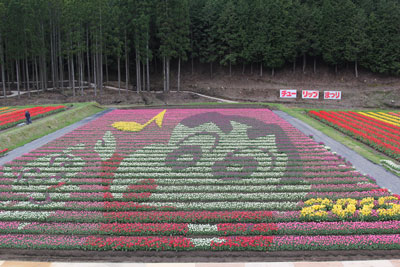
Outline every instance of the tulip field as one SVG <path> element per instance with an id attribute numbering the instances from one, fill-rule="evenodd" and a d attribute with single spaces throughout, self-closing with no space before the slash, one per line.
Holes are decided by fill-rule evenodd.
<path id="1" fill-rule="evenodd" d="M 0 130 L 12 127 L 17 124 L 25 121 L 25 111 L 29 111 L 32 119 L 38 118 L 49 115 L 53 113 L 62 111 L 67 108 L 64 106 L 49 106 L 45 107 L 39 106 L 34 107 L 26 108 L 23 107 L 21 108 L 13 107 L 0 107 Z"/>
<path id="2" fill-rule="evenodd" d="M 267 109 L 259 108 L 242 108 L 230 109 L 216 108 L 212 109 L 158 109 L 114 110 L 50 143 L 18 158 L 0 168 L 0 248 L 70 250 L 123 250 L 220 251 L 359 250 L 387 250 L 400 249 L 400 197 L 377 185 L 373 179 L 356 171 L 347 161 L 316 142 Z M 387 122 L 380 128 L 395 136 L 399 126 Z M 378 120 L 370 118 L 375 128 Z"/>
<path id="3" fill-rule="evenodd" d="M 342 111 L 309 111 L 309 115 L 343 132 L 368 145 L 397 160 L 400 160 L 400 112 L 364 112 Z"/>

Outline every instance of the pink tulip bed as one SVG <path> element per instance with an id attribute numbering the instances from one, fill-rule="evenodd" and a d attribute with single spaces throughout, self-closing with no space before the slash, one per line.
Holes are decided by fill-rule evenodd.
<path id="1" fill-rule="evenodd" d="M 7 164 L 0 169 L 0 248 L 71 250 L 121 250 L 221 251 L 358 250 L 387 250 L 400 249 L 400 197 L 378 186 L 373 179 L 356 171 L 347 160 L 331 152 L 323 144 L 319 144 L 267 109 L 255 108 L 217 109 L 175 109 L 115 110 L 58 139 Z"/>

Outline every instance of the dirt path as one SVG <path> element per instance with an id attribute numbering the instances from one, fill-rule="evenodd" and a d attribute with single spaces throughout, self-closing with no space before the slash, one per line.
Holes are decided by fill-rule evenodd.
<path id="1" fill-rule="evenodd" d="M 236 101 L 228 100 L 220 98 L 210 96 L 202 94 L 196 92 L 188 91 L 182 90 L 184 91 L 179 91 L 182 93 L 186 93 L 199 96 L 201 97 L 222 103 L 239 103 Z M 125 89 L 121 89 L 111 86 L 103 86 L 106 88 L 110 90 L 119 91 L 119 90 L 124 91 L 128 91 Z M 154 93 L 163 93 L 162 91 L 158 91 Z M 179 93 L 176 91 L 171 91 L 171 93 Z"/>

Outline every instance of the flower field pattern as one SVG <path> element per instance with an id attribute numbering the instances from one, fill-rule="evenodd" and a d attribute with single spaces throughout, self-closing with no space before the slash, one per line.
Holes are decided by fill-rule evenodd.
<path id="1" fill-rule="evenodd" d="M 7 164 L 0 169 L 0 248 L 74 250 L 183 250 L 239 250 L 246 251 L 400 249 L 400 197 L 376 185 L 373 179 L 357 172 L 339 156 L 330 152 L 267 109 L 148 109 L 144 110 L 115 110 L 58 139 Z"/>
<path id="2" fill-rule="evenodd" d="M 17 124 L 25 121 L 25 111 L 29 111 L 31 115 L 31 118 L 37 118 L 49 115 L 53 113 L 62 111 L 67 108 L 64 106 L 48 106 L 46 107 L 38 106 L 36 107 L 26 108 L 22 108 L 4 107 L 0 108 L 0 130 L 12 127 Z"/>
<path id="3" fill-rule="evenodd" d="M 343 132 L 368 145 L 397 160 L 400 160 L 400 113 L 390 112 L 364 112 L 342 111 L 335 112 L 333 111 L 309 111 L 309 115 Z"/>

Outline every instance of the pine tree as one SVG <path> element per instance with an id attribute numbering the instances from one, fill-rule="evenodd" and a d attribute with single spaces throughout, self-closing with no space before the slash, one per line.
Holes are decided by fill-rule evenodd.
<path id="1" fill-rule="evenodd" d="M 367 34 L 369 42 L 369 46 L 364 65 L 374 72 L 383 73 L 400 74 L 400 7 L 397 0 L 381 0 L 376 2 L 376 10 L 371 13 L 368 19 Z"/>
<path id="2" fill-rule="evenodd" d="M 238 16 L 236 8 L 235 9 L 236 4 L 234 0 L 230 0 L 226 2 L 217 22 L 217 32 L 219 37 L 220 43 L 219 55 L 221 59 L 219 63 L 225 66 L 229 64 L 229 76 L 233 75 L 232 74 L 232 64 L 236 64 L 237 61 L 241 53 L 242 48 L 241 45 L 240 33 L 241 33 L 239 16 Z"/>

